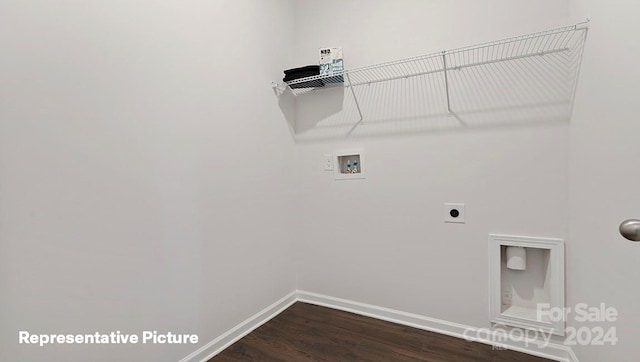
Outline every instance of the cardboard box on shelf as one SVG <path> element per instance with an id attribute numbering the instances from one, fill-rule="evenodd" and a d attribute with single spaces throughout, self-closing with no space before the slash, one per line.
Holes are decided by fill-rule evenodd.
<path id="1" fill-rule="evenodd" d="M 322 80 L 326 83 L 343 83 L 344 81 L 342 74 L 344 70 L 342 48 L 340 47 L 334 47 L 330 48 L 320 48 L 320 75 L 332 75 L 336 74 L 336 77 L 329 77 Z"/>

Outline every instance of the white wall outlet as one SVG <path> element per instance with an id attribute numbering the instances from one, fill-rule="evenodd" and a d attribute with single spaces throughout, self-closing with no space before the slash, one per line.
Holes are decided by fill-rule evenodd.
<path id="1" fill-rule="evenodd" d="M 324 157 L 324 170 L 327 171 L 332 171 L 333 169 L 333 155 L 331 154 L 325 154 Z"/>
<path id="2" fill-rule="evenodd" d="M 465 205 L 462 203 L 444 203 L 444 222 L 449 223 L 465 223 Z"/>

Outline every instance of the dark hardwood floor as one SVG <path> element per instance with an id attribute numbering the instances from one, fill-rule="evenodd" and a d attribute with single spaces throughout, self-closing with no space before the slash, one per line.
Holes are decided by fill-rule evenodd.
<path id="1" fill-rule="evenodd" d="M 380 361 L 485 362 L 540 362 L 549 360 L 513 351 L 503 350 L 494 350 L 491 346 L 479 343 L 468 342 L 464 340 L 418 329 L 319 306 L 297 302 L 273 319 L 246 336 L 213 358 L 208 362 L 241 361 Z"/>

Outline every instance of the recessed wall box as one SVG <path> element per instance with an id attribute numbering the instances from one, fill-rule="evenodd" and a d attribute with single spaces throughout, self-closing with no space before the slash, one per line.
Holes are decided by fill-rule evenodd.
<path id="1" fill-rule="evenodd" d="M 334 153 L 334 163 L 333 161 L 334 179 L 336 180 L 365 179 L 365 169 L 366 165 L 363 152 L 360 150 L 347 150 Z"/>
<path id="2" fill-rule="evenodd" d="M 516 236 L 499 235 L 491 234 L 489 238 L 490 294 L 490 319 L 492 323 L 535 330 L 563 336 L 565 332 L 565 320 L 553 317 L 553 311 L 563 310 L 565 306 L 564 285 L 564 243 L 562 239 L 539 238 Z"/>

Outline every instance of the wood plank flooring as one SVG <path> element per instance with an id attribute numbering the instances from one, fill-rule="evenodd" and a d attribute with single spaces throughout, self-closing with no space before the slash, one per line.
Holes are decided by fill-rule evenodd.
<path id="1" fill-rule="evenodd" d="M 319 306 L 299 302 L 294 304 L 273 319 L 246 336 L 213 358 L 208 362 L 243 361 L 408 361 L 451 362 L 540 362 L 549 360 L 513 351 L 503 350 L 494 350 L 491 346 L 479 343 L 468 342 L 464 340 L 418 329 Z"/>

